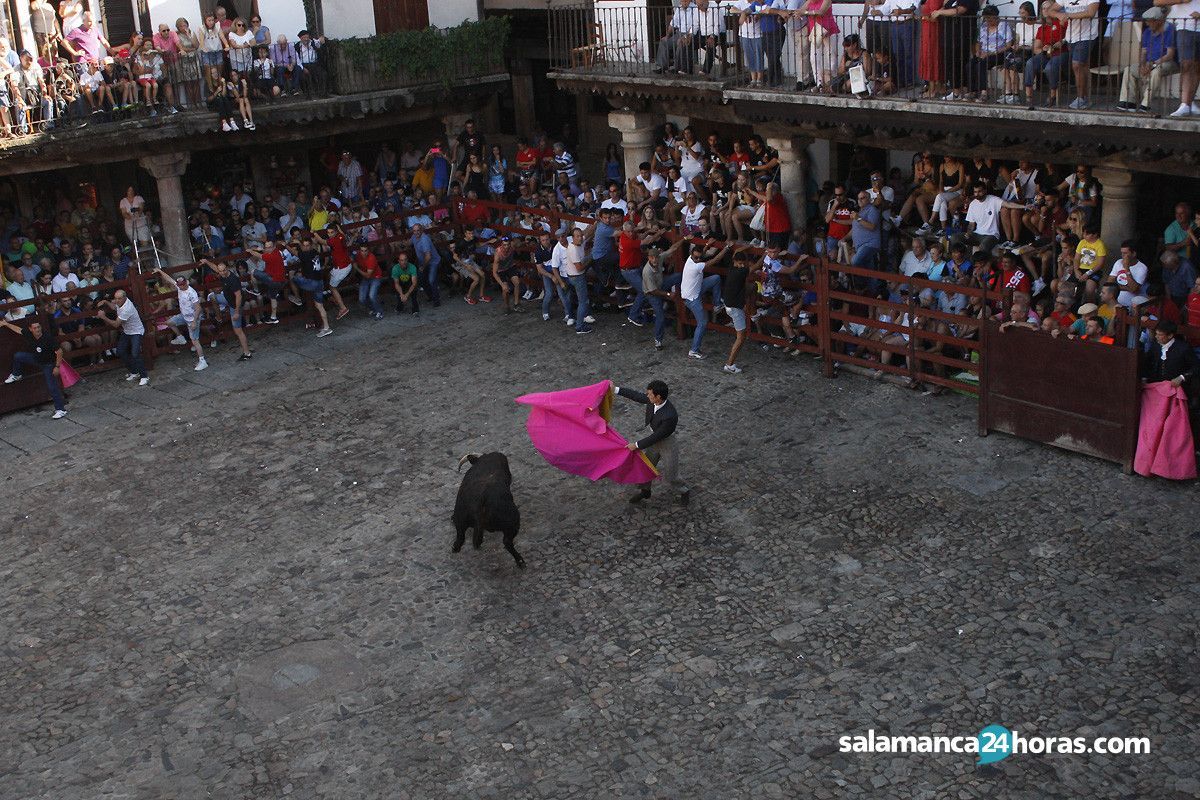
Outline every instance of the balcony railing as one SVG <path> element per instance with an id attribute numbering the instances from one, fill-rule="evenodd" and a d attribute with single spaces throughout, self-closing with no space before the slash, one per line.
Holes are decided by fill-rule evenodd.
<path id="1" fill-rule="evenodd" d="M 1195 32 L 1200 29 L 1199 20 L 1121 21 L 1102 19 L 1066 21 L 1024 16 L 917 16 L 811 15 L 799 10 L 781 15 L 745 15 L 728 2 L 713 3 L 684 17 L 678 9 L 573 7 L 549 10 L 550 46 L 555 69 L 580 74 L 713 81 L 762 91 L 838 95 L 868 102 L 886 98 L 1151 115 L 1171 115 L 1180 105 L 1179 61 L 1160 55 L 1159 45 L 1168 39 L 1167 26 Z"/>

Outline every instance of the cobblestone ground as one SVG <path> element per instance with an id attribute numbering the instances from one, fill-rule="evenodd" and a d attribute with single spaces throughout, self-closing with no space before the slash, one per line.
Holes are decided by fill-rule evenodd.
<path id="1" fill-rule="evenodd" d="M 776 798 L 1195 797 L 1200 793 L 1197 667 L 1198 529 L 1194 489 L 1123 476 L 1115 466 L 999 436 L 976 437 L 973 401 L 929 398 L 852 376 L 823 380 L 812 361 L 753 350 L 741 377 L 721 374 L 716 356 L 729 340 L 711 336 L 708 361 L 688 361 L 679 342 L 656 354 L 646 333 L 604 317 L 593 336 L 573 336 L 560 323 L 453 304 L 420 317 L 345 325 L 324 341 L 293 329 L 259 337 L 255 361 L 237 366 L 226 348 L 197 376 L 184 356 L 161 362 L 149 390 L 103 375 L 77 391 L 69 428 L 23 413 L 0 420 L 4 451 L 0 651 L 0 798 Z M 634 385 L 665 377 L 682 413 L 683 467 L 696 489 L 685 511 L 657 496 L 643 508 L 626 504 L 627 488 L 570 477 L 547 466 L 529 446 L 516 394 L 586 384 L 606 377 Z M 1150 756 L 1018 756 L 982 769 L 966 754 L 891 756 L 835 753 L 837 736 L 865 732 L 972 734 L 995 722 L 1027 734 L 1149 736 Z M 458 455 L 495 448 L 511 458 L 524 528 L 517 542 L 530 567 L 518 573 L 493 534 L 480 552 L 449 553 Z M 618 400 L 616 423 L 631 433 L 641 410 Z"/>

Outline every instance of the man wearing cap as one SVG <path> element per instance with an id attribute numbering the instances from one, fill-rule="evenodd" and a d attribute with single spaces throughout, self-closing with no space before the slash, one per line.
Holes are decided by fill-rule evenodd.
<path id="1" fill-rule="evenodd" d="M 1099 307 L 1097 304 L 1088 302 L 1080 306 L 1078 310 L 1078 318 L 1070 325 L 1070 334 L 1076 336 L 1082 336 L 1086 331 L 1088 322 L 1093 320 L 1097 321 L 1103 330 L 1105 321 L 1098 316 Z"/>
<path id="2" fill-rule="evenodd" d="M 322 96 L 326 94 L 327 78 L 324 68 L 320 62 L 320 49 L 326 42 L 326 36 L 320 36 L 315 39 L 311 37 L 308 30 L 301 30 L 298 34 L 298 40 L 296 48 L 297 59 L 301 69 L 301 81 L 308 93 L 315 93 Z"/>
<path id="3" fill-rule="evenodd" d="M 1139 64 L 1124 67 L 1120 96 L 1117 107 L 1125 111 L 1149 112 L 1152 99 L 1160 94 L 1160 90 L 1165 80 L 1180 71 L 1176 60 L 1176 29 L 1174 25 L 1166 21 L 1166 12 L 1160 6 L 1152 6 L 1141 14 L 1146 26 L 1142 30 Z"/>
<path id="4" fill-rule="evenodd" d="M 196 353 L 198 361 L 193 370 L 198 372 L 207 368 L 208 364 L 204 356 L 201 341 L 201 324 L 202 316 L 198 293 L 189 284 L 183 273 L 173 279 L 167 272 L 159 267 L 158 272 L 166 285 L 174 285 L 177 293 L 178 313 L 167 320 L 167 324 L 176 336 L 171 342 L 172 345 L 182 345 L 190 340 L 192 350 Z M 186 339 L 180 328 L 187 330 Z"/>

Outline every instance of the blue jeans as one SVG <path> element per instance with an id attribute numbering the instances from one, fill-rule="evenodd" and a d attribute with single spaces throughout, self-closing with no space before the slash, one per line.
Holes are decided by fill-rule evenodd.
<path id="1" fill-rule="evenodd" d="M 65 399 L 58 380 L 53 374 L 55 364 L 41 364 L 31 352 L 15 352 L 13 359 L 13 364 L 11 372 L 19 377 L 24 373 L 25 368 L 41 369 L 56 410 L 65 410 Z"/>
<path id="2" fill-rule="evenodd" d="M 621 275 L 636 291 L 633 304 L 628 311 L 627 315 L 629 319 L 639 323 L 644 322 L 644 317 L 642 311 L 643 305 L 646 299 L 643 288 L 642 270 L 639 268 L 621 270 Z"/>
<path id="3" fill-rule="evenodd" d="M 893 22 L 889 23 L 889 33 L 892 62 L 892 73 L 895 77 L 895 83 L 898 88 L 905 88 L 912 85 L 916 82 L 916 76 L 914 54 L 914 46 L 916 31 L 916 21 Z"/>
<path id="4" fill-rule="evenodd" d="M 314 302 L 319 303 L 323 302 L 325 294 L 324 283 L 320 280 L 308 278 L 298 275 L 293 280 L 298 289 L 304 292 L 308 292 L 312 294 Z"/>
<path id="5" fill-rule="evenodd" d="M 649 295 L 645 298 L 653 309 L 655 314 L 654 333 L 654 338 L 656 342 L 662 342 L 666 325 L 665 304 L 663 298 L 655 295 Z"/>
<path id="6" fill-rule="evenodd" d="M 573 314 L 568 311 L 569 317 L 574 317 L 576 331 L 584 330 L 587 324 L 583 320 L 589 314 L 590 310 L 587 282 L 584 275 L 568 276 L 569 282 L 576 296 L 576 302 Z"/>
<path id="7" fill-rule="evenodd" d="M 568 314 L 571 306 L 568 293 L 569 289 L 565 286 L 556 285 L 552 278 L 548 274 L 542 273 L 543 287 L 542 310 L 543 315 L 548 315 L 553 297 L 556 292 L 563 306 L 564 314 Z"/>
<path id="8" fill-rule="evenodd" d="M 275 68 L 275 81 L 284 92 L 292 92 L 299 91 L 301 71 L 299 67 L 295 67 L 289 72 L 282 67 Z"/>
<path id="9" fill-rule="evenodd" d="M 852 266 L 868 269 L 879 269 L 878 261 L 879 251 L 874 245 L 864 245 L 856 249 L 854 258 L 851 262 Z M 878 289 L 879 283 L 878 279 L 872 278 L 868 279 L 857 275 L 851 275 L 851 284 L 854 288 L 860 290 L 866 288 L 868 292 L 873 293 Z"/>
<path id="10" fill-rule="evenodd" d="M 125 364 L 128 372 L 144 378 L 148 377 L 141 354 L 143 334 L 132 334 L 120 333 L 116 348 L 117 354 Z"/>
<path id="11" fill-rule="evenodd" d="M 712 298 L 712 302 L 715 307 L 723 306 L 723 301 L 721 291 L 721 277 L 717 275 L 709 275 L 703 279 L 700 292 L 701 299 L 705 292 L 709 292 Z"/>
<path id="12" fill-rule="evenodd" d="M 379 278 L 369 279 L 364 278 L 360 283 L 359 288 L 359 305 L 368 306 L 374 314 L 383 314 L 382 305 L 378 298 L 381 281 Z"/>
<path id="13" fill-rule="evenodd" d="M 422 270 L 425 281 L 425 288 L 431 302 L 435 304 L 440 304 L 440 293 L 438 283 L 438 269 L 440 265 L 440 261 L 432 261 Z"/>
<path id="14" fill-rule="evenodd" d="M 685 302 L 695 319 L 696 325 L 690 350 L 694 352 L 699 352 L 700 348 L 707 324 L 707 314 L 703 306 L 703 293 L 694 300 L 686 300 Z"/>
<path id="15" fill-rule="evenodd" d="M 1043 72 L 1047 77 L 1050 89 L 1057 89 L 1066 74 L 1066 69 L 1070 56 L 1069 51 L 1063 51 L 1049 58 L 1043 53 L 1036 54 L 1026 62 L 1024 74 L 1024 86 L 1029 88 L 1034 86 L 1039 72 Z"/>

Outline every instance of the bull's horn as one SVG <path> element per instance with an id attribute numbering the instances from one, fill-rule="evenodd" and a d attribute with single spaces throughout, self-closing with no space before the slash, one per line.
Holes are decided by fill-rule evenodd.
<path id="1" fill-rule="evenodd" d="M 468 453 L 460 458 L 458 463 L 458 467 L 456 471 L 461 471 L 461 467 L 463 463 L 470 459 L 475 458 L 479 458 L 483 454 L 475 453 Z"/>

